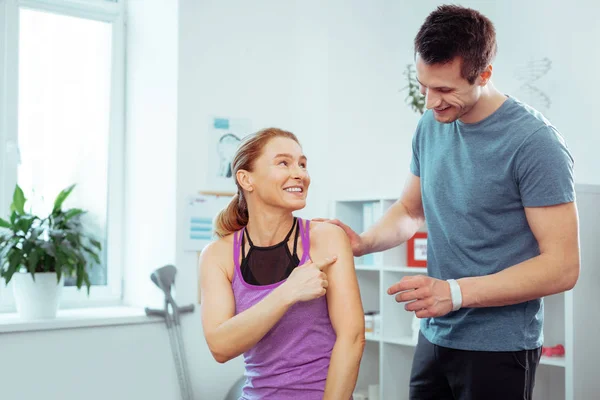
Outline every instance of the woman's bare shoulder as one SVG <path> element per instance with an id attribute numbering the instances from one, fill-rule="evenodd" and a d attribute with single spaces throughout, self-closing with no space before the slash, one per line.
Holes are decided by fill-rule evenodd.
<path id="1" fill-rule="evenodd" d="M 212 257 L 216 256 L 218 257 L 222 255 L 229 250 L 232 250 L 233 246 L 233 234 L 232 234 L 216 239 L 203 248 L 202 253 L 204 255 L 207 257 Z"/>
<path id="2" fill-rule="evenodd" d="M 319 248 L 322 247 L 331 249 L 345 246 L 348 239 L 343 229 L 336 225 L 326 222 L 322 222 L 310 221 L 310 235 L 311 247 Z"/>
<path id="3" fill-rule="evenodd" d="M 234 235 L 231 234 L 215 240 L 209 243 L 202 251 L 200 257 L 200 268 L 206 268 L 210 266 L 217 266 L 223 269 L 229 275 L 233 268 L 233 239 Z"/>

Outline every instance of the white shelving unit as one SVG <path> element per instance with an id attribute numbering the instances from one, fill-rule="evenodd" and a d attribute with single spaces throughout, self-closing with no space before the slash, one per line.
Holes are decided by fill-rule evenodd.
<path id="1" fill-rule="evenodd" d="M 586 400 L 596 397 L 600 380 L 586 377 L 593 373 L 596 363 L 600 356 L 599 343 L 594 342 L 596 334 L 581 325 L 576 329 L 578 312 L 574 312 L 574 304 L 582 303 L 581 323 L 586 324 L 588 319 L 593 318 L 595 327 L 600 319 L 598 308 L 600 302 L 600 221 L 600 189 L 594 186 L 577 186 L 579 213 L 581 222 L 582 270 L 588 269 L 574 290 L 545 298 L 544 346 L 562 344 L 565 348 L 565 357 L 542 357 L 537 373 L 534 400 Z M 381 314 L 381 333 L 377 335 L 366 333 L 367 342 L 356 389 L 367 393 L 368 385 L 379 384 L 380 400 L 401 400 L 408 399 L 410 373 L 415 344 L 413 340 L 412 323 L 413 313 L 406 312 L 402 304 L 398 304 L 392 296 L 386 295 L 387 288 L 408 274 L 427 274 L 426 268 L 411 267 L 406 265 L 406 244 L 396 248 L 375 254 L 370 263 L 365 264 L 363 258 L 354 259 L 365 312 L 374 311 Z M 333 217 L 347 224 L 359 233 L 364 231 L 363 206 L 366 202 L 373 204 L 374 219 L 378 220 L 396 199 L 365 199 L 361 200 L 342 200 L 334 202 Z M 586 353 L 593 357 L 593 365 Z M 594 316 L 589 315 L 592 307 Z"/>

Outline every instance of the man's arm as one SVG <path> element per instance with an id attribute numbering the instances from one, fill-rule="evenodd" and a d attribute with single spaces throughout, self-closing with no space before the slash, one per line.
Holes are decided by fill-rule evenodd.
<path id="1" fill-rule="evenodd" d="M 491 275 L 457 279 L 462 295 L 462 307 L 490 307 L 516 304 L 569 290 L 573 288 L 579 276 L 580 260 L 577 207 L 574 202 L 543 207 L 525 207 L 527 220 L 540 248 L 540 255 Z M 391 286 L 388 290 L 388 294 L 396 294 L 396 300 L 400 302 L 411 301 L 404 307 L 409 311 L 416 311 L 417 317 L 423 318 L 441 316 L 446 314 L 452 310 L 452 305 L 449 284 L 445 281 L 423 276 L 410 276 Z"/>
<path id="2" fill-rule="evenodd" d="M 403 243 L 412 237 L 423 224 L 425 220 L 421 194 L 420 178 L 410 173 L 400 198 L 386 212 L 381 219 L 374 224 L 370 229 L 360 235 L 363 243 L 363 250 L 361 255 L 382 251 L 395 247 Z"/>
<path id="3" fill-rule="evenodd" d="M 332 352 L 324 396 L 324 400 L 350 399 L 355 386 L 365 342 L 364 314 L 354 265 L 353 256 L 349 241 L 343 230 L 334 225 L 314 223 L 311 232 L 311 252 L 313 256 L 323 257 L 333 253 L 338 254 L 338 259 L 335 263 L 324 270 L 328 277 L 329 286 L 326 294 L 330 319 L 336 334 L 336 341 Z"/>
<path id="4" fill-rule="evenodd" d="M 490 276 L 458 279 L 463 298 L 463 307 L 483 307 L 498 306 L 514 304 L 566 291 L 572 289 L 578 280 L 580 265 L 579 234 L 577 209 L 575 202 L 558 205 L 543 207 L 525 207 L 527 220 L 540 248 L 540 255 Z"/>

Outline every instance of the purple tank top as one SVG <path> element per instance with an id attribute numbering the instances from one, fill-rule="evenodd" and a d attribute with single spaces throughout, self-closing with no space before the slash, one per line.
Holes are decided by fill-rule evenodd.
<path id="1" fill-rule="evenodd" d="M 332 351 L 336 337 L 329 318 L 326 295 L 314 300 L 294 304 L 263 338 L 252 348 L 244 353 L 246 382 L 240 400 L 270 399 L 283 400 L 322 400 Z M 270 285 L 257 286 L 245 283 L 240 270 L 241 240 L 243 229 L 234 233 L 234 261 L 235 269 L 232 284 L 236 307 L 236 314 L 244 311 L 259 302 L 286 280 Z M 309 259 L 310 242 L 309 231 L 309 221 L 299 220 L 303 251 L 299 266 L 303 264 Z"/>

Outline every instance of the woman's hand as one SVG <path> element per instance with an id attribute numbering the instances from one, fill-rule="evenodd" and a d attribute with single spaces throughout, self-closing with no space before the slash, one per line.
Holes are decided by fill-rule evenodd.
<path id="1" fill-rule="evenodd" d="M 337 256 L 326 258 L 321 262 L 316 262 L 311 261 L 295 268 L 285 282 L 280 287 L 283 293 L 291 304 L 315 299 L 324 296 L 327 290 L 328 284 L 327 276 L 323 271 L 324 268 L 332 264 L 337 260 Z"/>

